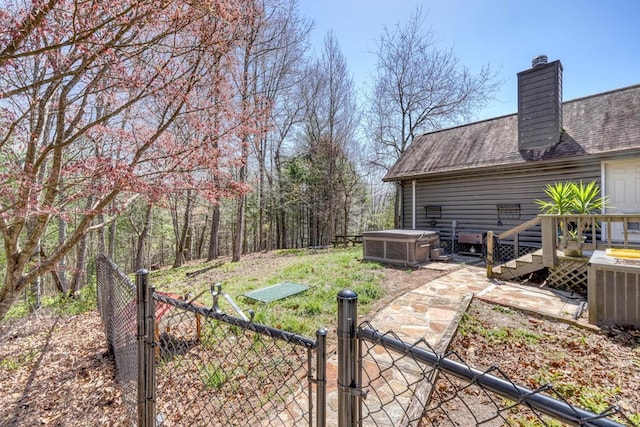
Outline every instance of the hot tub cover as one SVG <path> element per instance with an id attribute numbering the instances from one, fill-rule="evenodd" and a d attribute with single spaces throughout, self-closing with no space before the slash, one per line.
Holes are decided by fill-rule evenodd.
<path id="1" fill-rule="evenodd" d="M 432 230 L 414 230 L 394 229 L 392 230 L 387 230 L 369 231 L 363 232 L 363 238 L 388 239 L 400 239 L 413 240 L 434 239 L 439 237 L 439 232 Z"/>

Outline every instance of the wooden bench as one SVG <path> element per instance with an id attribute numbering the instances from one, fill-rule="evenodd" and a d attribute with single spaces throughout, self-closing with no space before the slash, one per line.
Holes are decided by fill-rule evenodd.
<path id="1" fill-rule="evenodd" d="M 335 235 L 333 243 L 334 248 L 338 246 L 348 247 L 349 245 L 353 246 L 357 244 L 362 244 L 363 240 L 362 235 Z"/>

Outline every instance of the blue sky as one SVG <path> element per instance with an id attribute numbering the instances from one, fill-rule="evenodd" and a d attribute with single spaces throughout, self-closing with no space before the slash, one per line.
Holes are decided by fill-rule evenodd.
<path id="1" fill-rule="evenodd" d="M 517 73 L 530 68 L 532 59 L 541 54 L 547 55 L 550 62 L 559 59 L 563 65 L 563 100 L 569 100 L 640 83 L 640 0 L 539 0 L 531 1 L 509 0 L 441 0 L 437 1 L 393 0 L 299 0 L 301 13 L 316 23 L 311 37 L 313 46 L 318 51 L 327 32 L 333 29 L 352 73 L 357 86 L 360 91 L 374 72 L 376 60 L 373 54 L 383 27 L 393 28 L 398 22 L 404 23 L 420 3 L 426 16 L 425 26 L 430 26 L 443 49 L 452 48 L 460 63 L 473 70 L 478 70 L 483 64 L 490 64 L 504 82 L 502 89 L 486 108 L 476 114 L 478 120 L 517 112 Z"/>

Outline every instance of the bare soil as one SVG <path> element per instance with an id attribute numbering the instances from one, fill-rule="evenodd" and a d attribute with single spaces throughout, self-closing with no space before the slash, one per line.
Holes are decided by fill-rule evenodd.
<path id="1" fill-rule="evenodd" d="M 617 406 L 623 415 L 612 417 L 624 425 L 640 425 L 640 331 L 634 329 L 614 328 L 597 331 L 503 307 L 496 306 L 475 299 L 470 306 L 449 349 L 455 356 L 468 365 L 532 390 L 537 390 L 546 386 L 550 387 L 545 394 L 566 400 L 570 404 L 598 414 Z M 511 425 L 545 425 L 538 419 L 541 413 L 522 408 L 498 414 L 494 405 L 486 404 L 489 397 L 477 389 L 458 393 L 459 399 L 473 408 L 477 400 L 473 396 L 480 396 L 484 403 L 481 407 L 476 405 L 475 416 L 481 420 L 497 416 L 499 420 L 508 419 Z M 494 396 L 493 400 L 503 408 L 509 405 Z M 459 414 L 464 418 L 471 414 Z M 444 422 L 437 425 L 451 425 Z"/>
<path id="2" fill-rule="evenodd" d="M 40 313 L 5 325 L 0 332 L 0 419 L 1 426 L 123 426 L 128 425 L 120 398 L 120 389 L 115 381 L 114 361 L 109 357 L 103 329 L 97 311 L 81 315 L 62 317 Z"/>
<path id="3" fill-rule="evenodd" d="M 5 323 L 0 332 L 0 426 L 122 426 L 127 425 L 125 412 L 121 402 L 120 390 L 115 380 L 114 364 L 108 353 L 103 331 L 97 311 L 81 315 L 60 317 L 45 313 L 35 314 L 26 319 Z M 551 374 L 554 380 L 571 381 L 599 389 L 609 388 L 618 390 L 611 402 L 622 406 L 626 414 L 640 413 L 640 335 L 635 331 L 612 330 L 600 333 L 513 311 L 499 312 L 489 304 L 473 301 L 469 313 L 476 325 L 457 335 L 450 347 L 466 362 L 481 369 L 497 364 L 515 382 L 535 389 L 542 373 Z M 390 302 L 394 297 L 444 274 L 434 270 L 386 268 L 384 284 L 387 290 L 386 296 L 375 305 L 369 316 Z M 498 341 L 482 331 L 506 327 L 510 329 L 525 329 L 547 338 L 534 344 L 523 344 L 517 340 Z M 274 255 L 260 254 L 243 263 L 248 275 L 265 275 L 265 265 L 274 265 L 284 261 Z"/>

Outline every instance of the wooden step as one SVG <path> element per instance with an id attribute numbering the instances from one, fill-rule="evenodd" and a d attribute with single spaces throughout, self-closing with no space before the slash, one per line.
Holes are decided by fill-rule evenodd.
<path id="1" fill-rule="evenodd" d="M 530 274 L 543 268 L 543 260 L 542 251 L 541 249 L 533 253 L 531 253 L 510 261 L 501 265 L 496 266 L 492 269 L 494 276 L 502 279 L 509 280 L 523 275 Z"/>

